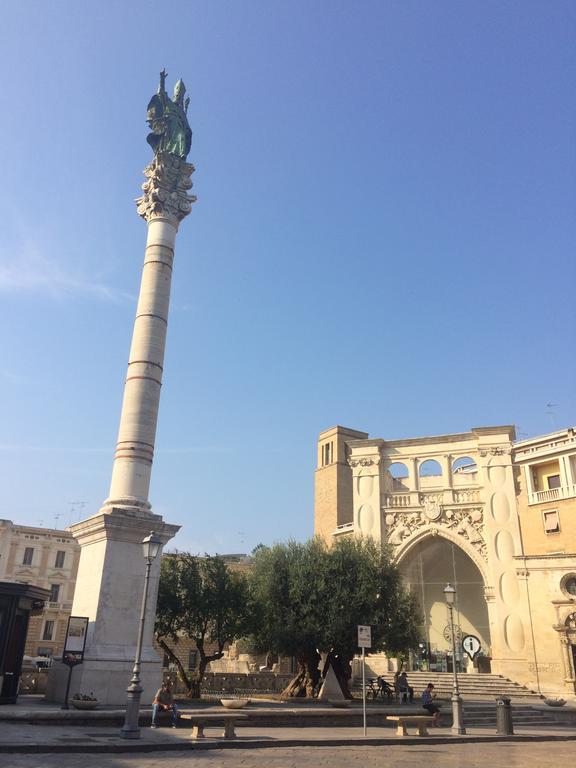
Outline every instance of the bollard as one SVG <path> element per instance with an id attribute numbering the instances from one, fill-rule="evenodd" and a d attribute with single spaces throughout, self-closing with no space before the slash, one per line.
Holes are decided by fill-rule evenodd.
<path id="1" fill-rule="evenodd" d="M 512 716 L 511 699 L 503 695 L 496 698 L 496 733 L 499 735 L 514 735 Z"/>

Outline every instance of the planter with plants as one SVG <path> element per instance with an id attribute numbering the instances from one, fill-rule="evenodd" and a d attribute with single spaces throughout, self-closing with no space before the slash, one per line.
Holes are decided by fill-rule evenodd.
<path id="1" fill-rule="evenodd" d="M 98 705 L 98 700 L 92 693 L 88 694 L 75 693 L 70 700 L 73 707 L 79 710 L 90 710 L 95 709 Z"/>

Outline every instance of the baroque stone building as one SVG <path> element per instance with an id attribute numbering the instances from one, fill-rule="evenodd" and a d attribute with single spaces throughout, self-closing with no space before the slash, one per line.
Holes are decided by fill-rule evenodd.
<path id="1" fill-rule="evenodd" d="M 413 667 L 441 671 L 451 667 L 451 638 L 443 592 L 447 581 L 457 586 L 456 634 L 476 634 L 482 645 L 480 669 L 489 669 L 542 692 L 557 691 L 574 694 L 576 690 L 576 440 L 572 429 L 516 443 L 513 426 L 481 427 L 464 433 L 398 440 L 370 439 L 368 434 L 338 426 L 321 433 L 318 443 L 318 463 L 315 479 L 315 532 L 329 543 L 341 536 L 366 535 L 388 543 L 410 589 L 417 595 L 423 615 L 420 650 L 412 659 Z M 467 660 L 461 656 L 455 662 L 463 669 Z"/>

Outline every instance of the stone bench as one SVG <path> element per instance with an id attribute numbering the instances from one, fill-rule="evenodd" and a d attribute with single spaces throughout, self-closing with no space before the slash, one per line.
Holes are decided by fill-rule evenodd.
<path id="1" fill-rule="evenodd" d="M 407 725 L 415 725 L 418 729 L 418 736 L 428 736 L 427 725 L 435 720 L 433 716 L 415 716 L 391 715 L 386 718 L 388 720 L 397 722 L 397 727 L 396 734 L 399 736 L 405 736 L 409 735 L 407 731 Z"/>
<path id="2" fill-rule="evenodd" d="M 236 738 L 235 725 L 238 720 L 244 720 L 248 719 L 248 715 L 237 713 L 224 712 L 222 713 L 208 713 L 204 714 L 200 713 L 181 713 L 178 719 L 192 722 L 192 729 L 191 738 L 196 739 L 205 738 L 204 727 L 213 724 L 224 724 L 224 729 L 221 737 L 228 739 Z"/>

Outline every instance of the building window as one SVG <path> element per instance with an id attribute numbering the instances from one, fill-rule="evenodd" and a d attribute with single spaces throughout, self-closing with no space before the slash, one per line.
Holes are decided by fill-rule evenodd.
<path id="1" fill-rule="evenodd" d="M 333 446 L 333 442 L 329 442 L 331 443 L 327 443 L 323 446 L 322 453 L 323 466 L 326 466 L 332 463 L 334 459 Z"/>
<path id="2" fill-rule="evenodd" d="M 24 565 L 32 565 L 34 550 L 34 548 L 30 547 L 26 547 L 24 551 L 23 564 Z"/>
<path id="3" fill-rule="evenodd" d="M 49 600 L 49 602 L 56 603 L 60 602 L 59 601 L 60 585 L 58 584 L 52 584 L 51 586 L 51 590 Z"/>
<path id="4" fill-rule="evenodd" d="M 547 478 L 547 485 L 548 489 L 556 489 L 561 487 L 560 477 L 559 473 L 555 475 L 549 475 Z"/>
<path id="5" fill-rule="evenodd" d="M 195 670 L 197 665 L 197 652 L 195 651 L 189 651 L 188 664 L 188 670 L 191 671 Z"/>
<path id="6" fill-rule="evenodd" d="M 562 580 L 561 585 L 562 590 L 567 594 L 571 596 L 576 597 L 576 575 L 570 574 Z"/>
<path id="7" fill-rule="evenodd" d="M 65 557 L 65 551 L 57 551 L 55 561 L 55 568 L 62 568 L 64 567 Z"/>
<path id="8" fill-rule="evenodd" d="M 50 620 L 45 621 L 44 629 L 42 639 L 46 641 L 46 640 L 51 641 L 53 637 L 54 627 L 54 621 Z"/>
<path id="9" fill-rule="evenodd" d="M 560 528 L 558 511 L 553 510 L 543 512 L 544 530 L 546 534 L 555 533 L 560 531 Z"/>

